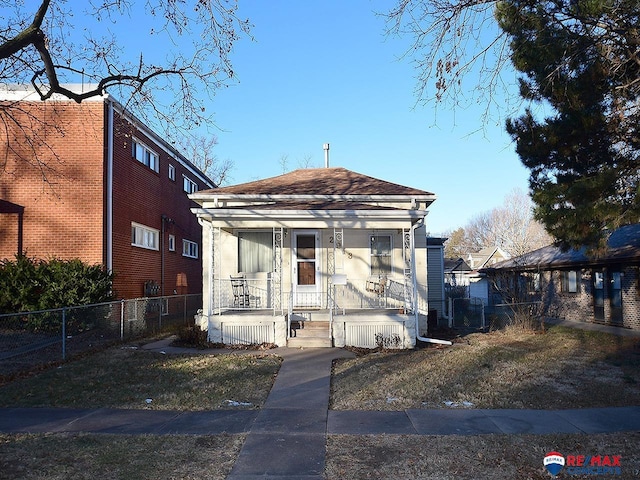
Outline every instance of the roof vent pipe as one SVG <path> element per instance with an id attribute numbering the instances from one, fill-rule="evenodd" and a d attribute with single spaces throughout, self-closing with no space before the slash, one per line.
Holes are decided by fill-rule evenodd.
<path id="1" fill-rule="evenodd" d="M 322 145 L 325 153 L 325 168 L 329 168 L 329 143 L 326 143 Z"/>

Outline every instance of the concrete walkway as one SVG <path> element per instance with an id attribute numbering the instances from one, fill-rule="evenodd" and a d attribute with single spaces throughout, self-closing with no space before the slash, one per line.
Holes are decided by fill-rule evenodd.
<path id="1" fill-rule="evenodd" d="M 326 450 L 326 435 L 331 434 L 349 434 L 464 435 L 495 434 L 601 433 L 640 430 L 640 406 L 632 407 L 555 410 L 515 410 L 445 409 L 390 411 L 329 411 L 331 367 L 333 359 L 353 356 L 350 352 L 339 349 L 323 348 L 305 350 L 280 348 L 273 351 L 285 359 L 262 410 L 231 410 L 196 412 L 144 410 L 24 408 L 0 408 L 0 431 L 11 433 L 78 432 L 121 434 L 197 434 L 249 433 L 228 480 L 272 479 L 294 479 L 319 480 L 323 478 Z M 164 341 L 149 345 L 145 348 L 168 353 L 181 352 Z M 250 351 L 233 351 L 234 354 L 255 353 Z"/>

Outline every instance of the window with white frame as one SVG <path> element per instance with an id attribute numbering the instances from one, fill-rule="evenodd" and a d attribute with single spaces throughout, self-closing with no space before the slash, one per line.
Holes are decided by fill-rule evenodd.
<path id="1" fill-rule="evenodd" d="M 238 232 L 238 271 L 247 273 L 270 272 L 273 270 L 273 235 L 271 231 L 248 231 L 244 232 Z"/>
<path id="2" fill-rule="evenodd" d="M 139 247 L 154 250 L 159 250 L 158 245 L 159 231 L 155 229 L 139 224 L 131 222 L 131 245 Z"/>
<path id="3" fill-rule="evenodd" d="M 186 176 L 183 176 L 183 188 L 186 193 L 190 194 L 198 191 L 198 187 L 196 183 L 192 180 Z"/>
<path id="4" fill-rule="evenodd" d="M 175 250 L 175 235 L 171 234 L 169 234 L 168 239 L 168 249 L 169 251 L 174 252 Z"/>
<path id="5" fill-rule="evenodd" d="M 198 258 L 198 244 L 195 242 L 189 240 L 183 239 L 183 256 L 191 258 Z"/>
<path id="6" fill-rule="evenodd" d="M 159 172 L 159 156 L 145 145 L 138 141 L 139 140 L 134 139 L 132 143 L 132 156 L 141 163 L 145 165 L 155 172 Z"/>
<path id="7" fill-rule="evenodd" d="M 391 235 L 372 234 L 370 237 L 370 255 L 371 275 L 383 275 L 390 274 L 392 270 L 392 264 L 391 260 L 392 254 L 392 240 Z"/>
<path id="8" fill-rule="evenodd" d="M 170 180 L 175 181 L 175 174 L 176 170 L 174 165 L 173 164 L 169 164 L 168 167 L 168 176 Z"/>

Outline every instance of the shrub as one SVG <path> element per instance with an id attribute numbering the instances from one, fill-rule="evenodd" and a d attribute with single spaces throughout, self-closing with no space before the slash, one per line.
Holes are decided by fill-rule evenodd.
<path id="1" fill-rule="evenodd" d="M 106 271 L 99 265 L 88 265 L 78 259 L 68 260 L 52 259 L 46 261 L 28 257 L 24 255 L 19 255 L 13 260 L 0 260 L 0 313 L 11 313 L 27 311 L 44 310 L 106 302 L 112 299 L 112 273 Z"/>

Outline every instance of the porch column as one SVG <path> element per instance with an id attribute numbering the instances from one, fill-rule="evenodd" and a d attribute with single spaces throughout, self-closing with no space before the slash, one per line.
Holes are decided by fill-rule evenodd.
<path id="1" fill-rule="evenodd" d="M 273 227 L 272 231 L 273 237 L 273 270 L 271 282 L 271 304 L 273 308 L 274 316 L 278 311 L 281 315 L 283 311 L 282 302 L 282 297 L 283 293 L 282 286 L 282 249 L 284 234 L 284 227 Z"/>
<path id="2" fill-rule="evenodd" d="M 414 270 L 415 242 L 413 229 L 409 228 L 410 229 L 403 229 L 403 249 L 404 271 L 404 293 L 405 309 L 412 313 L 415 311 L 415 274 Z"/>

